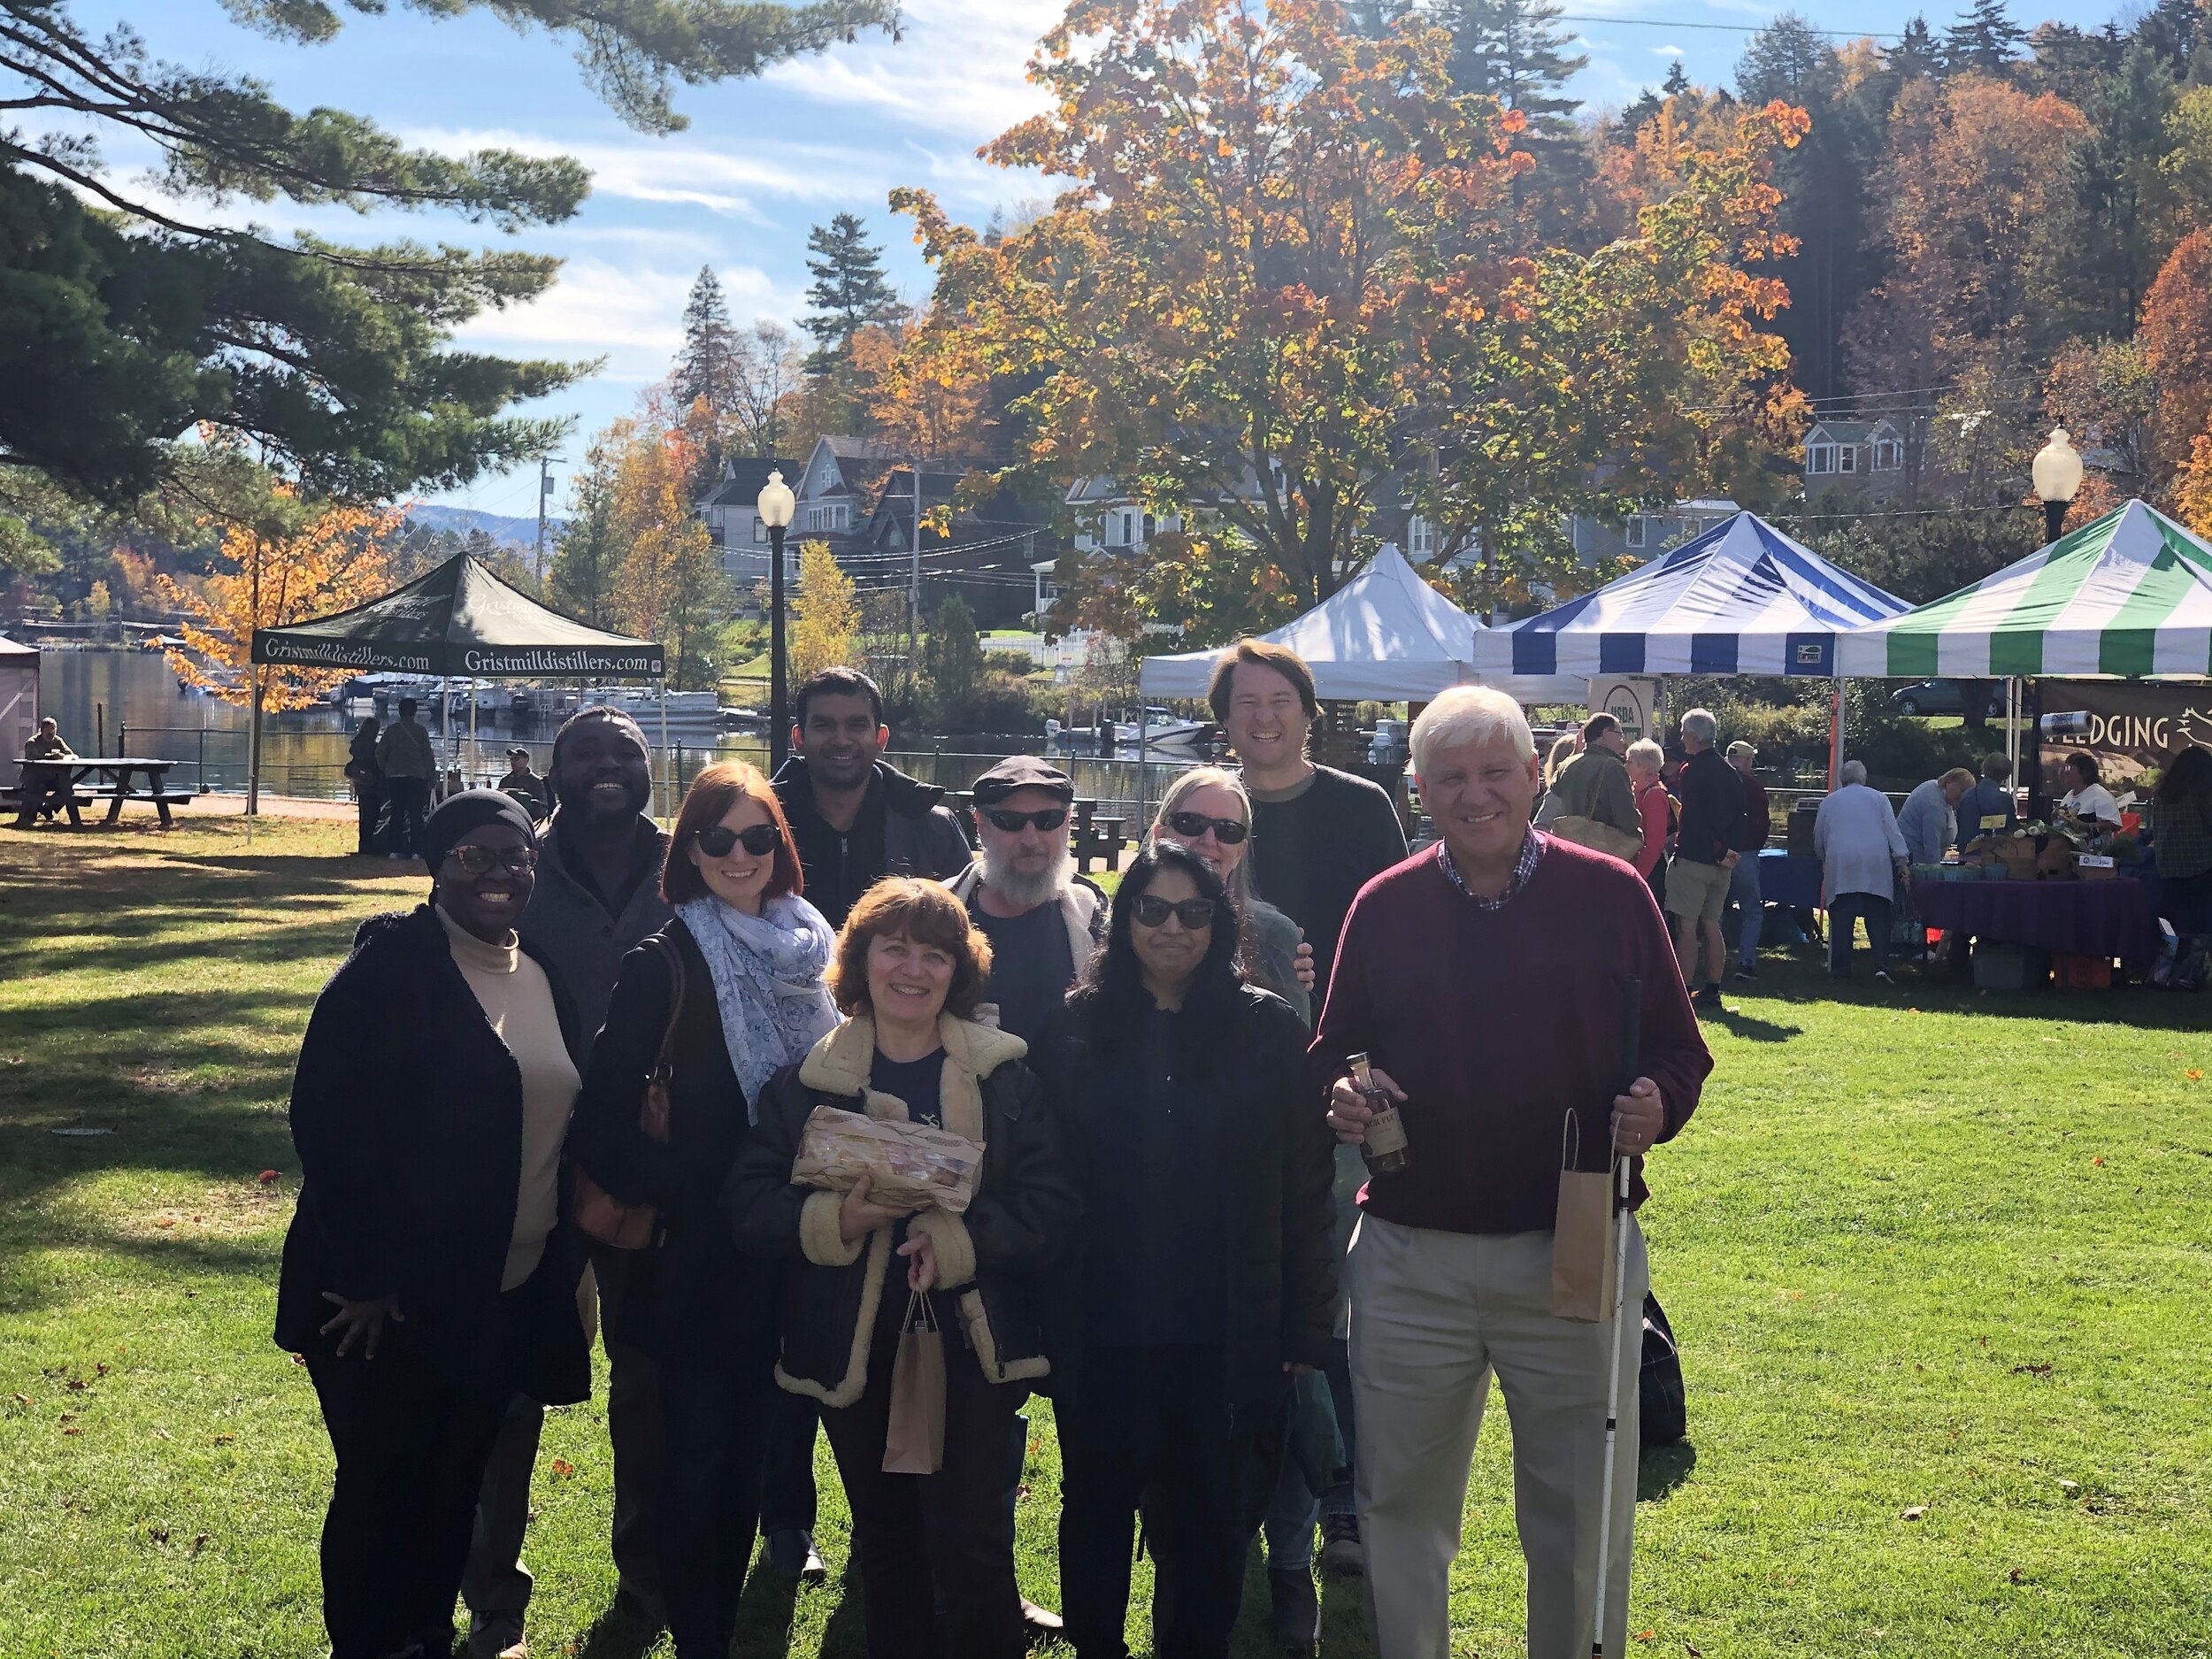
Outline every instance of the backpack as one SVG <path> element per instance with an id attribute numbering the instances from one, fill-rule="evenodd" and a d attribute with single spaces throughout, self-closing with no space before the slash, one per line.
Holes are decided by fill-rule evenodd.
<path id="1" fill-rule="evenodd" d="M 1644 1302 L 1639 1406 L 1640 1448 L 1645 1450 L 1678 1442 L 1686 1437 L 1686 1404 L 1685 1382 L 1672 1329 L 1656 1297 L 1647 1292 Z"/>

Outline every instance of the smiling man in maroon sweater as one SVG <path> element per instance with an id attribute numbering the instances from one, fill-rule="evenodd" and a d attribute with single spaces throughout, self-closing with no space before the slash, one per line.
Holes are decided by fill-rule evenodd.
<path id="1" fill-rule="evenodd" d="M 1370 1112 L 1346 1079 L 1348 1055 L 1369 1053 L 1375 1083 L 1402 1102 L 1408 1164 L 1369 1179 L 1348 1262 L 1353 1308 L 1351 1370 L 1361 1436 L 1356 1499 L 1369 1551 L 1368 1610 L 1379 1650 L 1395 1659 L 1448 1659 L 1448 1568 L 1458 1549 L 1471 1457 L 1494 1371 L 1506 1396 L 1513 1435 L 1517 1521 L 1527 1566 L 1530 1659 L 1572 1659 L 1591 1642 L 1610 1327 L 1551 1314 L 1552 1244 L 1565 1119 L 1578 1120 L 1582 1169 L 1604 1170 L 1610 1143 L 1639 1159 L 1632 1200 L 1645 1197 L 1640 1156 L 1681 1129 L 1712 1066 L 1649 890 L 1627 864 L 1530 828 L 1538 778 L 1534 743 L 1520 709 L 1500 692 L 1457 687 L 1432 702 L 1412 730 L 1413 765 L 1443 841 L 1368 882 L 1348 918 L 1312 1054 L 1340 1141 L 1360 1142 Z M 1603 1638 L 1609 1654 L 1624 1652 L 1637 1459 L 1636 1412 L 1622 1411 Z M 1641 980 L 1640 1073 L 1627 1094 L 1617 1094 L 1622 985 Z M 1647 1277 L 1641 1239 L 1631 1222 L 1629 1308 L 1640 1305 Z M 1621 1398 L 1635 1399 L 1640 1345 L 1623 1344 Z"/>

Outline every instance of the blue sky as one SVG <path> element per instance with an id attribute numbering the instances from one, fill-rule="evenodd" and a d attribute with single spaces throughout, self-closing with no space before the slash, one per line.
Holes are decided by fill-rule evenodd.
<path id="1" fill-rule="evenodd" d="M 477 320 L 463 336 L 470 345 L 520 355 L 606 358 L 600 374 L 537 409 L 579 419 L 568 457 L 666 372 L 687 289 L 703 263 L 716 268 L 737 315 L 794 320 L 804 309 L 806 231 L 840 210 L 861 213 L 883 244 L 893 279 L 910 298 L 927 293 L 928 273 L 884 201 L 895 185 L 932 187 L 957 217 L 980 224 L 993 210 L 1048 194 L 1042 180 L 994 169 L 976 158 L 975 148 L 1041 105 L 1025 70 L 1034 40 L 1060 13 L 1056 0 L 906 0 L 907 28 L 896 44 L 879 36 L 774 70 L 760 81 L 679 90 L 687 131 L 657 138 L 627 129 L 589 94 L 565 47 L 541 35 L 521 35 L 484 13 L 441 21 L 396 6 L 381 18 L 353 14 L 334 42 L 311 49 L 280 43 L 236 27 L 216 0 L 78 0 L 78 21 L 100 32 L 118 15 L 128 17 L 157 56 L 184 65 L 254 73 L 295 108 L 329 104 L 370 117 L 411 142 L 455 150 L 486 144 L 578 157 L 595 174 L 594 192 L 574 220 L 514 241 L 566 259 L 560 286 L 531 307 Z M 1782 9 L 1743 0 L 1567 0 L 1588 65 L 1573 88 L 1594 106 L 1618 105 L 1661 81 L 1677 55 L 1700 84 L 1726 83 L 1747 35 Z M 432 215 L 378 214 L 242 204 L 229 218 L 355 239 L 408 234 L 426 240 L 498 242 L 499 235 Z M 1803 9 L 1816 27 L 1893 33 L 1920 7 L 1877 1 Z M 438 498 L 500 514 L 534 512 L 536 478 L 518 472 Z M 2016 17 L 2101 26 L 2111 9 L 2075 0 L 2039 6 L 2015 0 Z M 123 168 L 144 160 L 111 145 L 109 161 Z M 1949 12 L 1930 12 L 1939 33 Z"/>

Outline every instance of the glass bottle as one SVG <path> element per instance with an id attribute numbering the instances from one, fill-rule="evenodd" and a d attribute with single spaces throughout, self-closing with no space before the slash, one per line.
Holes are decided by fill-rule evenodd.
<path id="1" fill-rule="evenodd" d="M 1348 1064 L 1353 1086 L 1366 1098 L 1372 1110 L 1362 1150 L 1370 1171 L 1378 1174 L 1403 1171 L 1409 1163 L 1407 1137 L 1399 1110 L 1390 1098 L 1373 1080 L 1369 1056 L 1363 1052 L 1348 1056 Z"/>

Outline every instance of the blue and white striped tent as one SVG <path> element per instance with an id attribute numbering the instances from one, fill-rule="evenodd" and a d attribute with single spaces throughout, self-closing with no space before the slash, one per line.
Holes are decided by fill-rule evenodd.
<path id="1" fill-rule="evenodd" d="M 1474 668 L 1483 673 L 1604 675 L 1642 674 L 1835 676 L 1838 635 L 1903 614 L 1909 604 L 1850 574 L 1749 512 L 1740 512 L 1601 589 L 1519 622 L 1474 635 Z"/>

